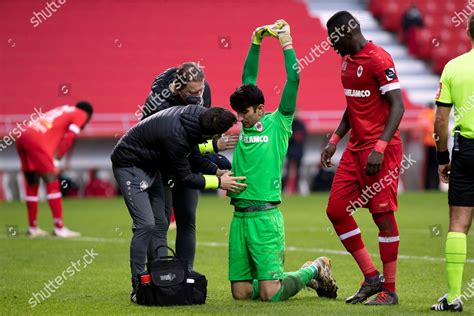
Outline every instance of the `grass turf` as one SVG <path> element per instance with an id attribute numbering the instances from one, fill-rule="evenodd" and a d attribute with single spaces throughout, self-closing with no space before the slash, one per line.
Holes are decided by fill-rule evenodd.
<path id="1" fill-rule="evenodd" d="M 288 301 L 279 303 L 237 302 L 232 300 L 227 279 L 227 239 L 232 210 L 226 199 L 208 196 L 201 197 L 198 209 L 197 238 L 198 242 L 195 269 L 206 275 L 209 280 L 207 304 L 200 306 L 170 307 L 165 308 L 137 306 L 129 302 L 129 265 L 128 261 L 131 220 L 121 199 L 64 200 L 66 224 L 71 228 L 80 231 L 84 237 L 74 240 L 60 240 L 53 237 L 31 240 L 26 237 L 26 207 L 20 202 L 0 204 L 0 224 L 4 231 L 0 238 L 0 314 L 16 315 L 33 314 L 67 314 L 71 315 L 100 314 L 132 314 L 169 313 L 173 315 L 198 314 L 253 314 L 294 315 L 317 314 L 333 315 L 352 314 L 396 315 L 435 314 L 428 309 L 447 288 L 443 259 L 445 238 L 448 226 L 446 193 L 406 193 L 399 197 L 400 210 L 397 214 L 401 238 L 398 278 L 398 291 L 401 305 L 385 307 L 371 307 L 360 305 L 346 305 L 343 300 L 357 290 L 362 277 L 352 257 L 343 253 L 343 248 L 325 214 L 327 195 L 321 194 L 304 197 L 285 197 L 281 208 L 285 216 L 286 228 L 286 271 L 298 270 L 302 263 L 321 255 L 326 255 L 333 259 L 334 273 L 339 285 L 338 300 L 318 299 L 313 291 L 304 290 Z M 33 308 L 29 302 L 33 292 L 38 292 L 44 288 L 44 284 L 60 276 L 76 260 L 81 260 L 80 270 L 66 280 L 50 297 Z M 378 254 L 377 231 L 367 210 L 359 210 L 355 215 L 363 233 L 363 237 L 370 252 Z M 51 216 L 46 204 L 40 203 L 39 225 L 44 229 L 52 230 Z M 468 283 L 474 281 L 474 264 L 471 259 L 465 266 L 463 290 L 473 294 L 474 287 L 469 290 Z M 82 258 L 90 248 L 99 254 L 86 268 Z M 465 314 L 474 314 L 474 303 L 468 300 L 465 306 Z M 473 242 L 468 242 L 468 255 L 474 252 Z M 378 256 L 373 258 L 380 269 L 381 265 Z M 174 240 L 175 232 L 170 232 L 169 239 Z"/>

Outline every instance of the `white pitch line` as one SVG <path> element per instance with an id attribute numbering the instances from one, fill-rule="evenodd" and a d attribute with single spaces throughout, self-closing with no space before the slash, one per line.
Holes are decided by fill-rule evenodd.
<path id="1" fill-rule="evenodd" d="M 291 246 L 286 247 L 286 251 L 291 252 L 313 252 L 325 254 L 344 255 L 344 256 L 351 255 L 346 251 L 332 249 L 299 247 Z M 91 237 L 80 237 L 76 238 L 71 238 L 66 240 L 70 241 L 92 242 L 105 243 L 127 243 L 131 242 L 127 239 L 121 238 L 113 238 Z M 398 254 L 398 259 L 405 260 L 443 262 L 445 261 L 445 258 L 440 257 L 422 256 L 415 256 Z M 226 248 L 228 243 L 216 242 L 197 242 L 197 246 L 200 246 L 216 248 Z M 0 236 L 0 239 L 30 239 L 27 237 L 14 237 Z M 44 239 L 59 240 L 54 237 L 47 237 L 45 238 L 38 238 L 38 240 Z M 474 263 L 474 259 L 466 259 L 466 263 Z M 373 257 L 379 257 L 379 254 L 375 253 L 369 254 Z M 169 242 L 172 244 L 175 242 Z"/>

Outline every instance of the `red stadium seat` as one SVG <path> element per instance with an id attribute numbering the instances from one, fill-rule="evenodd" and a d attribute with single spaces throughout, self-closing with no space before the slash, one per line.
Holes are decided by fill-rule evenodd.
<path id="1" fill-rule="evenodd" d="M 390 31 L 394 32 L 401 28 L 401 23 L 402 17 L 405 12 L 409 7 L 408 3 L 401 1 L 399 2 L 391 2 L 387 3 L 382 14 L 381 18 L 381 22 L 384 28 Z"/>
<path id="2" fill-rule="evenodd" d="M 452 54 L 449 47 L 443 45 L 433 51 L 432 56 L 432 68 L 433 72 L 440 74 L 442 71 L 447 62 L 451 59 Z"/>
<path id="3" fill-rule="evenodd" d="M 384 10 L 385 5 L 385 1 L 383 0 L 371 0 L 369 3 L 369 9 L 374 16 L 374 17 L 379 18 L 380 18 Z"/>
<path id="4" fill-rule="evenodd" d="M 411 53 L 421 59 L 430 59 L 434 47 L 439 46 L 438 41 L 434 35 L 433 32 L 428 29 L 424 28 L 420 28 L 415 30 L 415 36 L 417 44 L 414 48 L 410 49 L 410 53 Z"/>
<path id="5" fill-rule="evenodd" d="M 372 0 L 370 4 L 371 11 L 380 16 L 382 26 L 389 31 L 397 32 L 401 41 L 407 45 L 410 54 L 414 55 L 421 59 L 428 60 L 432 60 L 432 67 L 434 71 L 440 72 L 446 62 L 465 51 L 470 47 L 464 31 L 463 32 L 464 25 L 458 26 L 453 20 L 457 13 L 462 17 L 472 11 L 467 7 L 468 3 L 466 0 L 451 0 L 443 1 L 421 0 L 405 0 L 389 2 Z M 401 19 L 404 13 L 412 4 L 416 5 L 422 13 L 424 18 L 424 27 L 415 30 L 414 39 L 407 40 L 402 30 Z"/>

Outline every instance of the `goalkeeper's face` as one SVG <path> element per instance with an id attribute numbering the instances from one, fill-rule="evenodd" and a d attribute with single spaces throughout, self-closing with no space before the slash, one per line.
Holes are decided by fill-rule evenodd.
<path id="1" fill-rule="evenodd" d="M 261 104 L 256 107 L 251 106 L 247 107 L 244 111 L 240 112 L 237 112 L 238 120 L 238 121 L 242 123 L 243 127 L 248 128 L 249 128 L 255 125 L 264 115 L 264 108 L 263 104 Z"/>

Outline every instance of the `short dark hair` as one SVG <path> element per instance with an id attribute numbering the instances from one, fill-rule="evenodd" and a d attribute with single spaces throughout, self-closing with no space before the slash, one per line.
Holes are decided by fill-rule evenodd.
<path id="1" fill-rule="evenodd" d="M 93 108 L 92 104 L 86 101 L 81 101 L 76 104 L 76 108 L 78 108 L 84 111 L 88 114 L 89 117 L 91 117 L 93 113 Z"/>
<path id="2" fill-rule="evenodd" d="M 197 63 L 193 62 L 187 62 L 180 65 L 177 69 L 176 74 L 175 85 L 177 90 L 183 89 L 188 82 L 201 81 L 205 79 L 204 73 L 201 67 Z"/>
<path id="3" fill-rule="evenodd" d="M 244 112 L 247 108 L 251 106 L 255 109 L 259 105 L 265 102 L 264 98 L 263 93 L 256 85 L 252 84 L 243 84 L 234 91 L 230 98 L 230 102 L 232 109 L 240 113 Z"/>
<path id="4" fill-rule="evenodd" d="M 360 29 L 360 25 L 359 22 L 350 12 L 346 11 L 338 11 L 327 21 L 326 26 L 328 30 L 333 28 L 336 27 L 343 27 L 341 26 L 346 25 L 349 27 L 348 30 L 352 29 Z M 354 22 L 355 27 L 351 27 L 352 22 Z"/>
<path id="5" fill-rule="evenodd" d="M 469 17 L 468 24 L 468 28 L 471 39 L 472 40 L 474 40 L 474 14 L 473 14 Z"/>
<path id="6" fill-rule="evenodd" d="M 237 118 L 233 113 L 226 109 L 221 107 L 212 107 L 201 113 L 199 117 L 199 121 L 202 132 L 206 135 L 216 135 L 225 133 L 228 130 L 237 122 Z"/>

